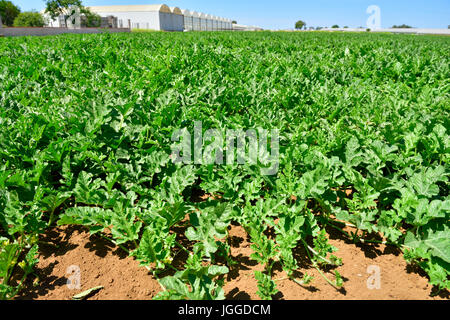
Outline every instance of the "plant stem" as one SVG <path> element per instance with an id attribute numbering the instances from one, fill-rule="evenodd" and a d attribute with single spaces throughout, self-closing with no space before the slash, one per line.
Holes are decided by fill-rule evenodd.
<path id="1" fill-rule="evenodd" d="M 176 241 L 174 241 L 175 245 L 182 250 L 187 253 L 190 254 L 190 252 L 183 246 Z"/>
<path id="2" fill-rule="evenodd" d="M 290 279 L 299 285 L 303 287 L 304 285 L 305 287 L 305 283 L 303 281 L 295 279 Z"/>
<path id="3" fill-rule="evenodd" d="M 288 277 L 284 277 L 279 279 L 274 279 L 273 281 L 277 282 L 278 281 L 292 280 Z"/>
<path id="4" fill-rule="evenodd" d="M 271 276 L 271 272 L 274 264 L 275 264 L 276 261 L 275 260 L 271 260 L 273 261 L 269 264 L 267 269 L 266 270 L 269 276 Z"/>
<path id="5" fill-rule="evenodd" d="M 167 266 L 171 269 L 177 272 L 180 271 L 174 267 L 173 266 L 168 264 Z"/>
<path id="6" fill-rule="evenodd" d="M 313 264 L 313 266 L 326 281 L 337 290 L 339 290 L 340 289 L 336 287 L 334 283 L 329 280 L 322 272 L 318 267 L 317 264 L 312 258 L 308 250 L 306 250 L 306 252 L 309 258 Z M 309 250 L 309 247 L 305 241 L 306 240 L 301 239 L 301 240 L 304 244 Z"/>
<path id="7" fill-rule="evenodd" d="M 49 221 L 47 227 L 50 227 L 53 223 L 54 217 L 54 213 L 55 209 L 52 209 L 49 219 Z"/>
<path id="8" fill-rule="evenodd" d="M 321 256 L 312 248 L 304 242 L 304 243 L 311 252 L 318 257 L 324 261 L 331 265 L 333 265 L 333 263 L 327 259 Z"/>
<path id="9" fill-rule="evenodd" d="M 303 281 L 295 279 L 296 278 L 283 277 L 285 278 L 275 279 L 273 280 L 276 282 L 288 280 L 293 281 L 299 285 L 301 286 L 305 286 L 305 283 Z"/>

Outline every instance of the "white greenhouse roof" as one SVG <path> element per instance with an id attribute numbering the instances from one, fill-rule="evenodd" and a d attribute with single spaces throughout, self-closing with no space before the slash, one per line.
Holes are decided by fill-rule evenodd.
<path id="1" fill-rule="evenodd" d="M 93 12 L 98 13 L 106 12 L 108 13 L 119 12 L 145 12 L 156 11 L 168 13 L 172 13 L 172 12 L 168 6 L 163 4 L 159 4 L 161 5 L 123 5 L 101 6 L 93 6 L 88 8 Z"/>
<path id="2" fill-rule="evenodd" d="M 192 15 L 194 14 L 187 9 L 183 9 L 181 10 L 183 15 L 189 17 L 194 16 Z"/>
<path id="3" fill-rule="evenodd" d="M 179 15 L 183 15 L 187 17 L 191 17 L 204 19 L 216 21 L 221 21 L 227 23 L 231 23 L 233 20 L 209 14 L 207 14 L 195 11 L 191 11 L 187 9 L 183 9 L 183 10 L 178 7 L 170 7 L 164 4 L 156 4 L 152 5 L 122 5 L 100 6 L 92 6 L 88 8 L 95 13 L 108 13 L 131 12 L 152 12 L 156 11 L 159 12 L 170 13 Z"/>
<path id="4" fill-rule="evenodd" d="M 180 8 L 178 7 L 170 7 L 170 9 L 173 14 L 182 15 L 183 15 L 183 14 Z"/>

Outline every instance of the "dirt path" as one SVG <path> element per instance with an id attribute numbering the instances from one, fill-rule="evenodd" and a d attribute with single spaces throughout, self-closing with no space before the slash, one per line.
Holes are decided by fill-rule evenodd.
<path id="1" fill-rule="evenodd" d="M 96 286 L 105 287 L 89 299 L 96 300 L 148 300 L 155 296 L 161 289 L 157 281 L 142 267 L 122 250 L 114 247 L 110 242 L 97 236 L 90 236 L 86 229 L 81 227 L 63 227 L 50 231 L 43 240 L 58 245 L 58 249 L 50 245 L 41 245 L 40 261 L 37 267 L 40 283 L 36 286 L 29 284 L 18 299 L 62 300 L 69 299 L 76 294 Z M 289 280 L 278 280 L 278 287 L 280 291 L 275 298 L 289 300 L 402 300 L 449 299 L 448 291 L 431 298 L 432 288 L 423 274 L 407 265 L 400 252 L 393 248 L 381 245 L 373 246 L 356 246 L 331 233 L 330 242 L 340 250 L 335 254 L 343 260 L 343 265 L 337 269 L 344 278 L 344 288 L 338 291 L 328 284 L 310 265 L 307 260 L 303 258 L 306 254 L 299 251 L 296 255 L 300 262 L 299 277 L 305 272 L 315 277 L 309 287 L 302 287 Z M 238 262 L 231 270 L 227 277 L 224 289 L 227 299 L 258 299 L 256 281 L 253 276 L 253 271 L 262 269 L 256 262 L 250 259 L 251 249 L 245 232 L 240 226 L 233 226 L 230 231 L 233 258 Z M 70 266 L 79 266 L 82 288 L 73 290 L 68 288 L 66 280 L 72 276 L 67 271 Z M 368 289 L 367 282 L 371 275 L 367 272 L 369 266 L 380 271 L 380 289 Z M 282 279 L 286 276 L 282 271 L 276 270 L 275 279 Z M 332 277 L 332 270 L 328 274 Z"/>

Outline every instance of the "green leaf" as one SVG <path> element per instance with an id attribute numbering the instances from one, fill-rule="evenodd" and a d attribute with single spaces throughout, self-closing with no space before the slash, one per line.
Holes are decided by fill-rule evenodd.
<path id="1" fill-rule="evenodd" d="M 156 269 L 163 269 L 166 264 L 170 264 L 172 261 L 171 249 L 174 247 L 176 234 L 170 235 L 167 228 L 166 229 L 163 224 L 156 222 L 151 226 L 146 227 L 139 244 L 138 249 L 131 254 L 136 257 L 137 260 L 141 262 L 141 265 L 148 265 L 151 263 L 156 263 Z"/>
<path id="2" fill-rule="evenodd" d="M 73 296 L 72 299 L 73 300 L 84 300 L 91 296 L 99 291 L 105 287 L 102 286 L 98 286 L 84 291 L 83 292 Z"/>
<path id="3" fill-rule="evenodd" d="M 91 234 L 94 234 L 102 231 L 102 230 L 111 226 L 113 213 L 111 210 L 106 210 L 101 208 L 95 207 L 74 207 L 66 210 L 64 214 L 59 217 L 58 225 L 69 225 L 73 224 L 86 226 L 90 228 Z"/>
<path id="4" fill-rule="evenodd" d="M 259 271 L 254 271 L 255 278 L 258 282 L 258 289 L 257 293 L 260 298 L 264 300 L 271 300 L 274 295 L 278 293 L 275 282 L 272 280 L 270 276 Z"/>
<path id="5" fill-rule="evenodd" d="M 211 257 L 211 255 L 217 251 L 218 247 L 216 243 L 217 240 L 225 238 L 227 234 L 227 228 L 231 221 L 232 209 L 225 203 L 223 204 L 216 204 L 215 207 L 207 207 L 200 212 L 198 211 L 191 213 L 190 220 L 192 227 L 188 228 L 185 234 L 188 239 L 192 241 L 199 241 L 206 257 Z"/>

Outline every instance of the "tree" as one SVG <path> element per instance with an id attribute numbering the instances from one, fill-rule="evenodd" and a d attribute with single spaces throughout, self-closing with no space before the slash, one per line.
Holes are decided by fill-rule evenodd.
<path id="1" fill-rule="evenodd" d="M 295 25 L 295 29 L 299 30 L 303 29 L 304 26 L 305 28 L 306 24 L 304 21 L 300 20 L 296 22 Z"/>
<path id="2" fill-rule="evenodd" d="M 237 24 L 237 22 L 238 21 L 234 20 L 233 19 L 232 24 Z"/>
<path id="3" fill-rule="evenodd" d="M 81 10 L 81 14 L 85 17 L 83 18 L 82 19 L 82 24 L 86 27 L 100 27 L 101 25 L 101 19 L 100 15 L 97 14 L 92 12 L 87 8 L 82 8 Z"/>
<path id="4" fill-rule="evenodd" d="M 339 25 L 336 25 L 336 24 L 331 27 L 332 28 L 339 28 Z"/>
<path id="5" fill-rule="evenodd" d="M 29 11 L 31 12 L 23 12 L 21 13 L 15 18 L 14 23 L 14 27 L 43 27 L 45 23 L 44 20 L 43 16 L 39 13 L 34 11 Z"/>
<path id="6" fill-rule="evenodd" d="M 12 26 L 14 22 L 14 19 L 19 15 L 20 11 L 21 10 L 10 1 L 2 0 L 0 0 L 0 14 L 2 21 L 2 23 L 6 25 L 7 26 Z"/>
<path id="7" fill-rule="evenodd" d="M 71 7 L 77 7 L 82 8 L 82 1 L 80 0 L 45 0 L 46 2 L 46 7 L 45 12 L 49 14 L 52 19 L 56 19 L 57 18 L 61 15 L 71 15 Z"/>

